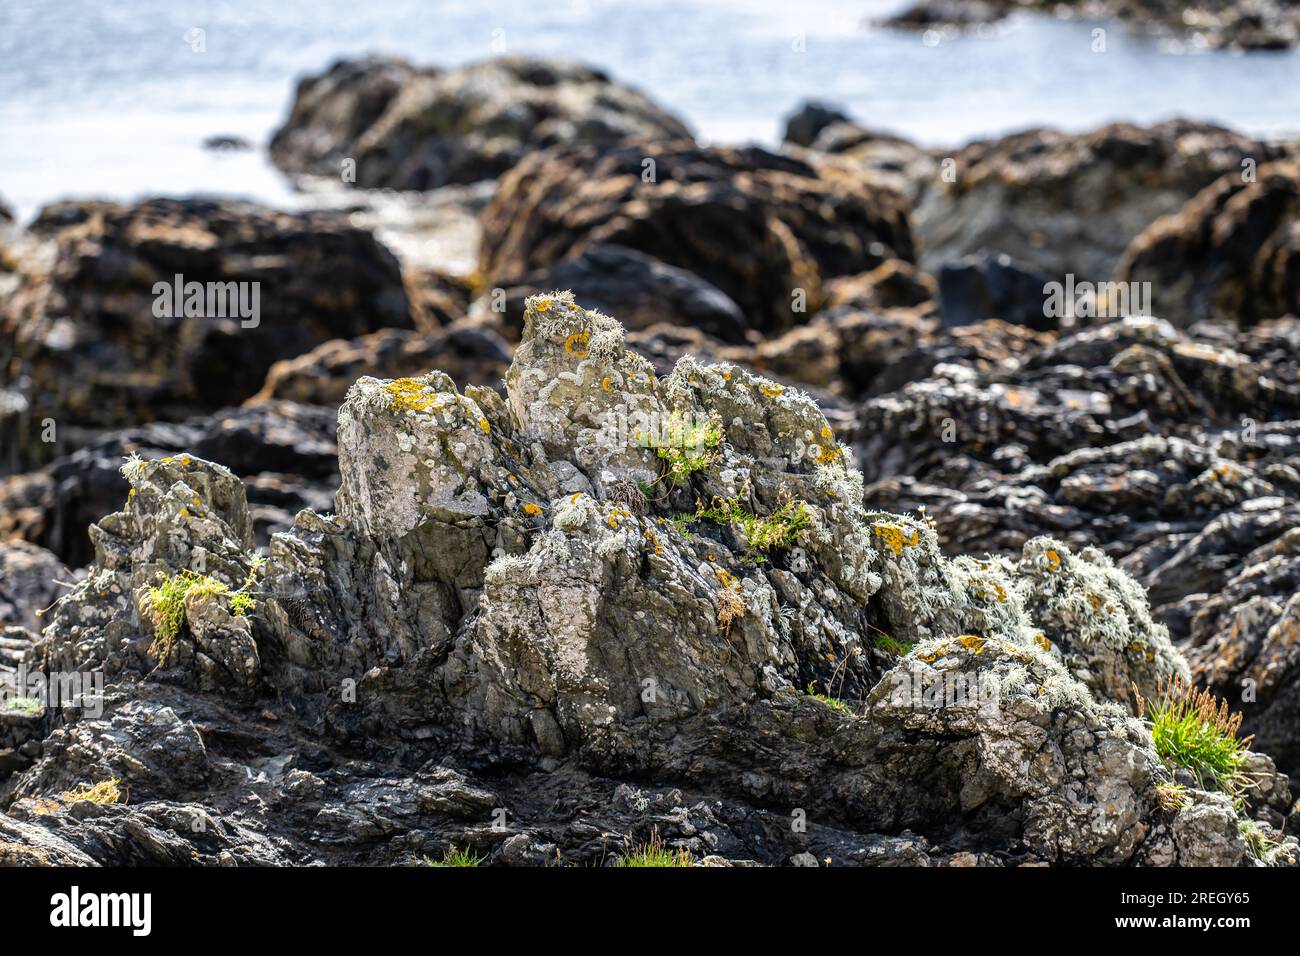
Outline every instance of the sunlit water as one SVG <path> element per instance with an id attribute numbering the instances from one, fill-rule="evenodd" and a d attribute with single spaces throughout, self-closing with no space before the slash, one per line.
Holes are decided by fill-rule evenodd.
<path id="1" fill-rule="evenodd" d="M 1175 114 L 1216 121 L 1257 135 L 1300 135 L 1300 53 L 1182 52 L 1108 24 L 1105 53 L 1093 52 L 1093 25 L 1021 14 L 984 36 L 972 35 L 931 44 L 919 35 L 869 27 L 865 22 L 899 6 L 897 0 L 833 3 L 826 0 L 727 0 L 643 3 L 461 0 L 329 0 L 234 3 L 169 0 L 0 0 L 0 195 L 27 220 L 44 201 L 71 196 L 134 197 L 146 194 L 230 193 L 288 206 L 296 201 L 285 179 L 267 163 L 263 145 L 288 108 L 295 79 L 341 56 L 372 52 L 399 53 L 419 63 L 457 66 L 501 51 L 572 58 L 605 68 L 683 116 L 706 141 L 776 143 L 783 116 L 810 96 L 840 104 L 862 122 L 938 146 L 1033 125 L 1083 130 L 1117 118 L 1149 123 Z M 251 153 L 217 154 L 200 147 L 211 134 L 237 134 L 259 145 Z M 192 50 L 193 29 L 204 30 L 205 52 Z"/>

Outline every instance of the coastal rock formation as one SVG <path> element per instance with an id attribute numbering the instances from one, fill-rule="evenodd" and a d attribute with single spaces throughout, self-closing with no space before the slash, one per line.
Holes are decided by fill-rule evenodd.
<path id="1" fill-rule="evenodd" d="M 240 402 L 257 392 L 274 361 L 296 356 L 329 339 L 355 336 L 386 327 L 411 327 L 410 308 L 396 259 L 371 236 L 334 216 L 292 215 L 233 201 L 158 199 L 94 210 L 84 223 L 59 230 L 53 268 L 27 273 L 0 315 L 0 374 L 12 391 L 0 421 L 0 442 L 7 452 L 0 468 L 24 470 L 76 449 L 103 431 L 156 420 L 175 420 Z"/>
<path id="2" fill-rule="evenodd" d="M 1120 264 L 1117 277 L 1122 281 L 1150 283 L 1155 310 L 1188 324 L 1203 319 L 1222 319 L 1246 325 L 1300 312 L 1300 232 L 1295 224 L 1300 216 L 1300 161 L 1289 160 L 1236 170 L 1215 181 L 1175 213 L 1158 220 L 1134 239 Z"/>
<path id="3" fill-rule="evenodd" d="M 1240 864 L 1293 861 L 1297 847 L 1263 814 L 1246 822 L 1224 794 L 1189 787 L 1168 800 L 1174 779 L 1130 705 L 1128 681 L 1144 690 L 1188 671 L 1135 583 L 1096 552 L 1043 537 L 1027 541 L 1019 557 L 945 557 L 928 521 L 863 509 L 861 482 L 823 416 L 806 396 L 737 367 L 682 360 L 665 379 L 628 349 L 620 324 L 558 293 L 531 297 L 504 396 L 485 388 L 458 390 L 445 374 L 356 381 L 340 410 L 338 514 L 302 511 L 261 562 L 251 553 L 252 525 L 240 482 L 228 469 L 190 455 L 127 462 L 128 502 L 92 527 L 96 558 L 87 578 L 57 604 L 32 659 L 52 668 L 101 668 L 108 677 L 101 714 L 70 709 L 40 738 L 39 756 L 6 784 L 4 838 L 19 857 L 83 854 L 100 863 L 192 861 L 200 863 L 402 862 L 458 845 L 502 864 L 606 863 L 653 832 L 705 864 L 831 862 L 836 865 L 985 863 Z M 1266 853 L 1245 838 L 1247 827 L 1270 843 Z"/>
<path id="4" fill-rule="evenodd" d="M 1300 41 L 1300 16 L 1293 5 L 1282 0 L 1236 0 L 1232 2 L 1203 2 L 1190 5 L 1176 0 L 977 0 L 973 3 L 950 0 L 920 0 L 880 22 L 885 26 L 915 30 L 937 30 L 948 33 L 991 25 L 1019 9 L 1038 10 L 1064 17 L 1089 19 L 1118 18 L 1135 31 L 1159 35 L 1201 46 L 1242 50 L 1272 50 L 1288 48 Z"/>
<path id="5" fill-rule="evenodd" d="M 1072 272 L 1080 281 L 1108 282 L 1129 242 L 1160 217 L 1177 211 L 1202 189 L 1227 173 L 1241 174 L 1245 160 L 1260 165 L 1280 155 L 1280 149 L 1212 125 L 1184 120 L 1171 120 L 1148 128 L 1118 123 L 1080 134 L 1038 128 L 996 139 L 976 141 L 940 159 L 940 168 L 916 206 L 914 220 L 921 243 L 920 266 L 932 272 L 948 261 L 972 255 L 1007 254 L 1026 268 L 1056 279 Z M 945 161 L 951 163 L 949 177 L 942 176 Z"/>
<path id="6" fill-rule="evenodd" d="M 572 64 L 522 57 L 503 57 L 455 70 L 421 69 L 399 60 L 372 58 L 338 61 L 321 75 L 301 79 L 289 117 L 271 140 L 271 159 L 285 171 L 331 176 L 363 188 L 422 190 L 497 178 L 530 151 L 561 143 L 610 143 L 629 137 L 690 138 L 687 127 L 641 94 L 612 80 L 600 71 Z"/>
<path id="7" fill-rule="evenodd" d="M 503 177 L 493 200 L 484 212 L 480 269 L 489 287 L 510 287 L 528 276 L 597 244 L 618 244 L 695 274 L 736 303 L 752 328 L 770 335 L 800 324 L 825 304 L 825 284 L 832 278 L 866 272 L 894 257 L 911 262 L 914 252 L 905 201 L 893 192 L 864 183 L 849 171 L 830 167 L 820 171 L 799 160 L 758 149 L 699 148 L 691 144 L 648 141 L 611 147 L 569 146 L 532 154 Z"/>

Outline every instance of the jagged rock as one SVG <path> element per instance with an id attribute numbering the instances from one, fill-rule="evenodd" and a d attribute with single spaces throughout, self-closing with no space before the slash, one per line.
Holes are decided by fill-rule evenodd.
<path id="1" fill-rule="evenodd" d="M 1116 278 L 1126 282 L 1149 283 L 1155 308 L 1187 325 L 1201 319 L 1224 319 L 1245 325 L 1300 312 L 1300 242 L 1294 224 L 1300 212 L 1300 163 L 1293 160 L 1264 165 L 1248 174 L 1240 166 L 1208 186 L 1178 211 L 1157 221 L 1134 239 L 1119 266 Z"/>
<path id="2" fill-rule="evenodd" d="M 690 144 L 648 141 L 611 147 L 567 146 L 532 154 L 502 178 L 495 197 L 484 213 L 480 270 L 488 287 L 511 287 L 532 274 L 595 245 L 618 244 L 695 274 L 738 304 L 752 329 L 775 334 L 801 322 L 824 304 L 824 284 L 834 277 L 863 273 L 892 258 L 913 259 L 913 246 L 904 201 L 893 192 L 867 184 L 850 171 L 829 166 L 820 172 L 807 163 L 757 149 L 700 148 Z"/>
<path id="3" fill-rule="evenodd" d="M 442 370 L 461 386 L 499 386 L 510 361 L 510 345 L 491 329 L 469 320 L 461 320 L 427 334 L 399 329 L 382 330 L 356 339 L 328 341 L 299 357 L 278 362 L 271 367 L 261 391 L 249 401 L 253 404 L 279 399 L 319 406 L 340 406 L 351 383 L 363 375 L 387 378 L 411 377 L 434 367 Z"/>
<path id="4" fill-rule="evenodd" d="M 6 456 L 0 467 L 19 471 L 80 447 L 101 431 L 152 420 L 170 420 L 240 402 L 257 391 L 275 360 L 296 356 L 329 339 L 353 336 L 387 326 L 410 327 L 409 305 L 396 260 L 368 234 L 333 216 L 291 215 L 229 200 L 160 200 L 96 209 L 83 224 L 59 231 L 53 271 L 28 274 L 0 317 L 0 367 L 17 396 L 0 422 Z M 159 288 L 173 289 L 178 274 L 188 283 L 221 284 L 225 319 L 211 314 L 205 301 L 202 318 L 158 317 Z M 231 290 L 242 290 L 245 316 L 235 313 Z M 58 441 L 48 440 L 51 421 Z M 174 307 L 172 294 L 161 298 Z"/>
<path id="5" fill-rule="evenodd" d="M 0 479 L 0 537 L 18 537 L 53 551 L 67 566 L 80 567 L 90 562 L 93 548 L 85 529 L 121 504 L 130 486 L 119 470 L 125 457 L 134 454 L 151 459 L 180 456 L 188 450 L 199 456 L 229 461 L 245 480 L 256 543 L 264 548 L 272 532 L 288 528 L 297 512 L 306 507 L 329 511 L 338 484 L 335 410 L 272 398 L 247 407 L 218 410 L 215 414 L 176 423 L 155 423 L 108 434 L 72 454 L 57 459 L 40 470 Z"/>
<path id="6" fill-rule="evenodd" d="M 1252 862 L 1239 819 L 1228 799 L 1195 791 L 1179 810 L 1161 810 L 1160 786 L 1172 782 L 1143 722 L 1126 713 L 1127 679 L 1145 688 L 1186 668 L 1134 582 L 1099 556 L 1046 538 L 1027 542 L 1022 559 L 946 557 L 929 522 L 862 508 L 862 485 L 821 411 L 804 395 L 733 365 L 683 360 L 662 380 L 627 347 L 620 325 L 558 293 L 530 298 L 504 397 L 489 389 L 458 390 L 445 374 L 356 382 L 340 410 L 338 516 L 300 512 L 291 531 L 274 535 L 264 571 L 247 557 L 252 531 L 240 484 L 226 469 L 195 459 L 128 463 L 131 504 L 95 525 L 96 561 L 86 581 L 57 604 L 33 659 L 55 668 L 102 667 L 109 682 L 103 715 L 61 714 L 38 759 L 7 784 L 7 812 L 101 862 L 306 862 L 402 862 L 458 845 L 499 864 L 600 863 L 653 832 L 704 865 L 767 863 L 923 864 Z M 252 575 L 256 607 L 240 621 L 225 590 L 186 603 L 172 659 L 160 662 L 147 587 L 159 575 L 201 566 L 231 588 Z M 131 789 L 128 805 L 86 806 L 73 789 L 110 778 Z M 689 422 L 709 458 L 671 485 L 672 463 L 694 445 L 673 439 Z M 1258 811 L 1276 815 L 1284 784 L 1277 775 Z M 806 833 L 778 827 L 782 807 L 808 818 Z M 441 761 L 492 770 L 490 788 Z M 23 847 L 46 838 L 25 830 Z"/>
<path id="7" fill-rule="evenodd" d="M 374 58 L 338 61 L 321 75 L 301 79 L 289 117 L 271 140 L 271 157 L 284 170 L 334 176 L 360 187 L 425 190 L 498 177 L 530 151 L 561 143 L 606 143 L 637 135 L 671 139 L 690 138 L 687 127 L 641 94 L 612 80 L 600 71 L 568 63 L 521 57 L 504 57 L 450 71 L 416 68 L 401 60 Z M 353 164 L 345 176 L 342 163 Z"/>
<path id="8" fill-rule="evenodd" d="M 39 627 L 38 612 L 52 604 L 63 590 L 57 582 L 69 583 L 73 576 L 55 555 L 41 547 L 22 541 L 0 541 L 0 625 Z"/>
<path id="9" fill-rule="evenodd" d="M 953 177 L 936 176 L 918 203 L 913 218 L 922 249 L 919 265 L 932 273 L 946 262 L 968 256 L 1008 254 L 1024 268 L 1057 279 L 1072 273 L 1079 282 L 1101 283 L 1109 281 L 1128 243 L 1161 216 L 1177 211 L 1196 193 L 1227 172 L 1241 173 L 1243 159 L 1262 163 L 1279 155 L 1279 149 L 1215 126 L 1183 120 L 1171 120 L 1148 128 L 1116 123 L 1080 135 L 1038 128 L 997 139 L 976 141 L 951 154 Z"/>

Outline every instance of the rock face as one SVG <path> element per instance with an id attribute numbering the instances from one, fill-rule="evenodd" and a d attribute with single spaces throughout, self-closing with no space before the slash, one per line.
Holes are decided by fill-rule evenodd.
<path id="1" fill-rule="evenodd" d="M 1117 270 L 1121 281 L 1150 283 L 1156 308 L 1162 314 L 1177 316 L 1184 324 L 1211 317 L 1247 324 L 1300 312 L 1300 232 L 1295 225 L 1300 217 L 1300 162 L 1290 160 L 1226 174 L 1196 196 L 1180 210 L 1156 222 L 1134 239 Z"/>
<path id="2" fill-rule="evenodd" d="M 616 244 L 693 273 L 738 305 L 752 329 L 773 334 L 793 327 L 823 306 L 827 281 L 838 276 L 857 275 L 895 258 L 912 261 L 913 244 L 904 201 L 893 192 L 867 184 L 846 169 L 827 165 L 821 172 L 804 162 L 758 149 L 699 148 L 687 143 L 648 142 L 610 147 L 568 146 L 532 154 L 504 176 L 484 215 L 480 268 L 487 286 L 508 288 L 565 259 L 576 258 L 595 245 Z"/>
<path id="3" fill-rule="evenodd" d="M 1025 268 L 1056 278 L 1072 273 L 1081 281 L 1108 282 L 1128 243 L 1158 218 L 1174 212 L 1221 175 L 1242 172 L 1244 159 L 1261 164 L 1278 155 L 1278 149 L 1214 126 L 1182 120 L 1173 120 L 1147 128 L 1118 123 L 1079 135 L 1039 128 L 994 140 L 978 141 L 944 157 L 953 161 L 951 178 L 934 175 L 913 216 L 922 247 L 920 266 L 933 272 L 944 262 L 972 255 L 1008 254 Z"/>
<path id="4" fill-rule="evenodd" d="M 156 420 L 172 420 L 238 403 L 258 391 L 272 362 L 300 354 L 329 339 L 355 336 L 384 327 L 410 327 L 409 305 L 396 259 L 369 235 L 333 217 L 292 215 L 229 201 L 159 200 L 93 210 L 85 222 L 58 232 L 56 258 L 50 273 L 28 273 L 0 316 L 0 370 L 14 392 L 0 427 L 7 458 L 0 465 L 18 471 L 79 447 L 101 431 Z M 184 277 L 179 310 L 173 292 L 177 275 Z M 203 283 L 203 295 L 190 300 L 189 283 Z"/>
<path id="5" fill-rule="evenodd" d="M 73 576 L 55 555 L 44 549 L 23 541 L 0 541 L 0 627 L 24 627 L 36 629 L 40 626 L 38 612 L 54 603 L 63 590 L 57 582 L 70 583 Z"/>
<path id="6" fill-rule="evenodd" d="M 576 65 L 521 57 L 506 57 L 455 70 L 418 69 L 402 61 L 378 58 L 337 62 L 321 75 L 300 81 L 290 115 L 271 141 L 271 158 L 286 171 L 332 176 L 360 187 L 423 190 L 496 178 L 530 151 L 561 143 L 611 143 L 627 137 L 689 138 L 690 132 L 682 123 L 636 91 L 610 80 L 603 72 Z"/>
<path id="7" fill-rule="evenodd" d="M 1135 583 L 1098 553 L 1044 537 L 1027 541 L 1018 557 L 945 557 L 929 522 L 863 509 L 861 479 L 807 397 L 735 366 L 682 361 L 665 379 L 627 348 L 620 324 L 557 293 L 530 298 L 505 397 L 485 388 L 458 390 L 445 374 L 356 382 L 339 412 L 339 513 L 300 512 L 291 531 L 274 535 L 265 567 L 251 557 L 252 525 L 239 481 L 225 468 L 190 456 L 128 463 L 129 504 L 91 529 L 97 552 L 88 578 L 57 604 L 34 656 L 53 668 L 101 668 L 108 677 L 102 714 L 65 710 L 32 764 L 9 782 L 4 836 L 21 856 L 84 854 L 99 863 L 192 860 L 202 863 L 398 862 L 456 844 L 503 864 L 608 863 L 621 842 L 659 835 L 709 862 L 877 864 L 1018 863 L 1254 863 L 1231 800 L 1192 788 L 1173 810 L 1159 794 L 1171 780 L 1143 723 L 1126 710 L 1129 680 L 1144 688 L 1187 669 Z M 163 655 L 164 620 L 149 587 L 185 569 L 209 582 L 186 592 Z M 109 778 L 130 789 L 131 803 L 74 809 L 76 787 Z M 1294 838 L 1279 839 L 1273 861 L 1295 857 Z M 787 826 L 792 811 L 807 817 L 806 833 Z"/>
<path id="8" fill-rule="evenodd" d="M 1101 548 L 1148 590 L 1156 614 L 1188 654 L 1197 681 L 1240 705 L 1246 728 L 1289 774 L 1300 769 L 1294 746 L 1293 667 L 1287 645 L 1288 603 L 1300 566 L 1295 555 L 1300 506 L 1300 379 L 1294 318 L 1264 323 L 1250 330 L 1203 324 L 1184 332 L 1161 320 L 1133 318 L 1034 344 L 978 370 L 940 363 L 925 377 L 861 406 L 854 443 L 868 475 L 867 505 L 891 509 L 924 508 L 936 517 L 941 543 L 950 554 L 983 548 L 1015 556 L 1036 536 L 1049 532 L 1075 549 Z M 921 355 L 940 346 L 927 341 L 916 348 Z"/>

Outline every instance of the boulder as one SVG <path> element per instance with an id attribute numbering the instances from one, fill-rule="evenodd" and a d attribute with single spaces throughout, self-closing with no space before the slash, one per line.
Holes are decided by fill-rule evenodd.
<path id="1" fill-rule="evenodd" d="M 27 274 L 0 316 L 0 365 L 15 394 L 0 422 L 6 456 L 0 467 L 20 471 L 75 450 L 102 431 L 218 410 L 255 394 L 274 361 L 298 355 L 329 339 L 355 336 L 384 327 L 411 327 L 410 308 L 396 260 L 370 236 L 333 216 L 291 215 L 228 200 L 156 200 L 99 210 L 82 224 L 56 233 L 57 255 L 51 272 Z M 180 309 L 175 308 L 177 275 L 183 277 Z M 204 294 L 191 299 L 190 283 L 202 283 Z"/>
<path id="2" fill-rule="evenodd" d="M 373 58 L 338 61 L 323 73 L 300 80 L 289 116 L 270 141 L 271 159 L 285 171 L 331 176 L 363 188 L 424 190 L 497 178 L 530 151 L 562 143 L 608 143 L 635 136 L 669 139 L 690 138 L 687 127 L 635 90 L 611 80 L 604 72 L 574 64 L 523 57 L 503 57 L 453 70 L 420 69 L 400 60 Z"/>

